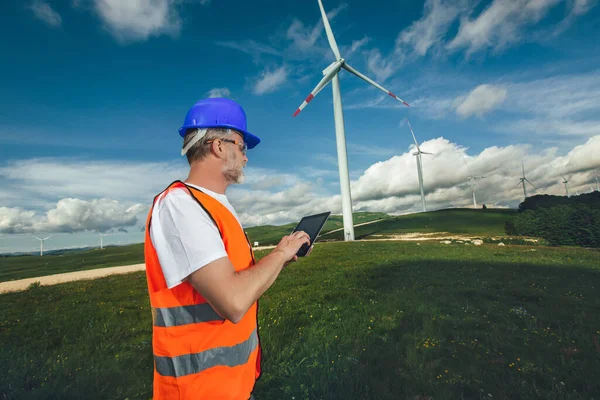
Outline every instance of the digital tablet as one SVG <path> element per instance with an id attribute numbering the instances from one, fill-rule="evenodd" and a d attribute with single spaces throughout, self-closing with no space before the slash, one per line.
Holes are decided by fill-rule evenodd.
<path id="1" fill-rule="evenodd" d="M 320 232 L 328 218 L 331 212 L 327 212 L 303 217 L 292 233 L 299 231 L 304 231 L 309 235 L 310 239 L 310 245 L 304 244 L 299 250 L 296 255 L 299 257 L 305 256 L 308 251 L 315 241 Z"/>

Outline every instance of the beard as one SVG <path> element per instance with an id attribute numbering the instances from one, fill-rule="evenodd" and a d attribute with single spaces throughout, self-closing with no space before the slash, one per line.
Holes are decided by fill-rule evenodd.
<path id="1" fill-rule="evenodd" d="M 225 179 L 228 184 L 239 184 L 243 183 L 245 179 L 245 175 L 243 171 L 244 165 L 238 162 L 238 158 L 236 152 L 230 152 L 228 157 L 227 162 L 222 168 L 222 172 Z"/>

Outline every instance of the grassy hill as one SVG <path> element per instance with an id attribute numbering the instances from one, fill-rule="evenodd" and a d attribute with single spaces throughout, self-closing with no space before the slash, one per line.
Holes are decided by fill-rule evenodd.
<path id="1" fill-rule="evenodd" d="M 355 239 L 363 239 L 375 234 L 380 235 L 386 235 L 419 232 L 427 233 L 434 232 L 445 232 L 459 234 L 466 234 L 486 236 L 505 235 L 504 228 L 505 221 L 510 220 L 517 215 L 517 210 L 497 209 L 447 209 L 436 211 L 392 217 L 376 223 L 355 227 Z M 343 240 L 343 234 L 341 231 L 322 236 L 322 239 Z"/>
<path id="2" fill-rule="evenodd" d="M 288 266 L 261 299 L 259 310 L 260 337 L 263 347 L 263 375 L 254 388 L 257 400 L 302 399 L 554 399 L 587 400 L 600 398 L 600 311 L 598 250 L 520 246 L 475 246 L 396 242 L 358 242 L 350 243 L 323 243 L 307 258 Z M 0 295 L 0 364 L 4 366 L 0 379 L 0 399 L 149 399 L 152 395 L 151 315 L 144 272 L 31 289 L 23 292 Z"/>
<path id="3" fill-rule="evenodd" d="M 297 222 L 279 226 L 268 225 L 252 227 L 245 229 L 252 244 L 256 240 L 261 246 L 266 245 L 276 245 L 283 236 L 289 235 L 296 226 Z M 358 212 L 353 214 L 353 220 L 355 225 L 367 222 L 389 218 L 391 217 L 386 213 L 369 212 Z M 343 227 L 343 220 L 341 215 L 331 215 L 322 230 L 322 234 L 334 230 L 338 229 Z"/>

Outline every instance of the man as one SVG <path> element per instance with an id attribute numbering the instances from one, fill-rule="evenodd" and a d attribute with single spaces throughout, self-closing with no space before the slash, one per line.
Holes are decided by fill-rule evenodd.
<path id="1" fill-rule="evenodd" d="M 245 150 L 254 148 L 261 140 L 246 130 L 246 116 L 241 106 L 230 99 L 212 98 L 199 101 L 189 110 L 179 133 L 184 139 L 182 154 L 187 156 L 191 171 L 185 182 L 176 181 L 155 198 L 146 224 L 145 255 L 149 294 L 153 317 L 154 399 L 248 399 L 260 372 L 260 348 L 257 329 L 257 300 L 272 285 L 284 266 L 289 262 L 297 260 L 296 253 L 304 243 L 310 244 L 309 236 L 302 231 L 283 237 L 274 250 L 256 264 L 251 246 L 243 230 L 236 213 L 224 194 L 229 184 L 243 182 L 243 169 L 248 160 Z"/>

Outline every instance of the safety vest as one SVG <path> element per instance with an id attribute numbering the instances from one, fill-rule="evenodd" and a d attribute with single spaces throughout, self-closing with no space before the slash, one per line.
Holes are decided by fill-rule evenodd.
<path id="1" fill-rule="evenodd" d="M 250 398 L 256 380 L 260 374 L 260 349 L 257 324 L 258 302 L 253 303 L 240 322 L 235 324 L 221 317 L 189 282 L 185 281 L 171 289 L 168 289 L 155 249 L 150 238 L 151 215 L 159 195 L 155 198 L 146 223 L 145 244 L 145 259 L 149 294 L 152 311 L 154 368 L 154 399 L 233 399 L 238 400 Z M 247 269 L 255 263 L 253 252 L 247 237 L 235 216 L 217 200 L 197 189 L 186 185 L 180 181 L 174 181 L 165 191 L 181 188 L 185 189 L 207 213 L 219 230 L 228 256 L 236 271 Z M 197 238 L 200 246 L 203 238 Z"/>

